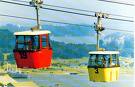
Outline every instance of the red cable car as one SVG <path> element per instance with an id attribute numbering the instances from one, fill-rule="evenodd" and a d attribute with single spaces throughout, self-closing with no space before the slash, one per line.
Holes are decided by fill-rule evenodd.
<path id="1" fill-rule="evenodd" d="M 13 50 L 16 63 L 18 68 L 35 68 L 33 69 L 42 68 L 47 68 L 51 65 L 52 55 L 52 51 L 53 53 L 49 40 L 49 34 L 52 32 L 45 30 L 41 30 L 43 31 L 31 31 L 15 32 L 14 34 L 16 37 L 16 42 L 15 49 Z"/>

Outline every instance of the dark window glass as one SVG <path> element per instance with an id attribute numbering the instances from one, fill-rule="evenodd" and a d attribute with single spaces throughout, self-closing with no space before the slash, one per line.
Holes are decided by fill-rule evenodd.
<path id="1" fill-rule="evenodd" d="M 39 49 L 39 36 L 17 36 L 16 39 L 17 39 L 16 42 L 16 49 L 17 49 L 20 50 L 18 49 L 23 50 L 32 50 Z"/>
<path id="2" fill-rule="evenodd" d="M 32 42 L 30 36 L 24 36 L 24 38 L 25 42 L 24 40 L 25 44 L 24 45 L 26 50 L 30 50 L 32 47 Z"/>
<path id="3" fill-rule="evenodd" d="M 17 36 L 17 40 L 18 44 L 24 44 L 24 36 Z"/>
<path id="4" fill-rule="evenodd" d="M 97 66 L 98 66 L 102 67 L 103 65 L 102 61 L 103 57 L 103 55 L 97 55 L 96 62 L 97 60 Z"/>
<path id="5" fill-rule="evenodd" d="M 18 44 L 18 49 L 23 49 L 24 48 L 24 44 Z"/>
<path id="6" fill-rule="evenodd" d="M 47 40 L 46 36 L 42 36 L 42 46 L 44 49 L 47 45 L 47 41 L 46 38 Z"/>
<path id="7" fill-rule="evenodd" d="M 113 54 L 112 57 L 112 64 L 115 66 L 119 66 L 119 61 L 118 54 Z"/>
<path id="8" fill-rule="evenodd" d="M 112 54 L 112 66 L 115 66 L 117 64 L 116 55 L 117 54 Z"/>
<path id="9" fill-rule="evenodd" d="M 109 67 L 110 65 L 110 55 L 108 54 L 103 55 L 104 58 L 106 63 L 105 62 L 105 67 Z"/>
<path id="10" fill-rule="evenodd" d="M 90 54 L 89 63 L 88 61 L 88 66 L 93 67 L 110 67 L 119 66 L 119 61 L 116 54 L 112 54 L 112 56 L 109 54 L 92 54 L 91 56 Z"/>
<path id="11" fill-rule="evenodd" d="M 90 55 L 89 62 L 88 61 L 88 66 L 95 66 L 95 63 L 96 55 Z"/>
<path id="12" fill-rule="evenodd" d="M 32 49 L 39 49 L 39 36 L 33 36 L 31 37 L 32 41 Z"/>
<path id="13" fill-rule="evenodd" d="M 48 45 L 51 49 L 51 44 L 49 34 L 47 38 L 48 38 Z"/>
<path id="14" fill-rule="evenodd" d="M 24 49 L 25 48 L 24 43 L 24 36 L 17 36 L 17 49 Z"/>

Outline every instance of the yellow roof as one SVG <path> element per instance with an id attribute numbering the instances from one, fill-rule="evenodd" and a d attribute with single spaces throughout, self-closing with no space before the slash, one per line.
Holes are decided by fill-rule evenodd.
<path id="1" fill-rule="evenodd" d="M 119 51 L 90 51 L 89 54 L 119 54 Z"/>
<path id="2" fill-rule="evenodd" d="M 36 35 L 47 34 L 52 33 L 50 31 L 46 30 L 36 30 L 38 31 L 34 30 L 36 31 L 25 31 L 19 32 L 15 32 L 14 35 Z"/>

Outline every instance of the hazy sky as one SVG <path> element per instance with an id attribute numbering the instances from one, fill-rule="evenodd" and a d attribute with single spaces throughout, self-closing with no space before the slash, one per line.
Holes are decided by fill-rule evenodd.
<path id="1" fill-rule="evenodd" d="M 123 15 L 132 17 L 134 16 L 134 12 L 135 8 L 132 6 L 123 5 L 112 3 L 103 2 L 96 0 L 44 0 L 44 2 L 45 4 L 56 5 L 60 6 L 76 8 L 81 9 L 90 10 L 100 12 L 104 12 L 108 13 L 115 14 Z M 54 21 L 58 21 L 71 23 L 86 24 L 94 24 L 92 23 L 96 22 L 96 18 L 90 17 L 81 16 L 72 14 L 65 13 L 52 11 L 46 10 L 40 10 L 40 17 L 41 19 L 45 19 Z M 35 18 L 35 10 L 34 8 L 21 6 L 9 4 L 4 3 L 0 2 L 0 14 L 6 14 L 20 16 Z M 111 20 L 105 19 L 107 20 L 103 20 L 104 25 L 105 27 L 116 28 L 129 30 L 133 30 L 133 24 L 134 23 Z M 19 19 L 8 18 L 4 17 L 0 17 L 0 24 L 7 23 L 15 23 L 24 25 L 24 24 L 28 26 L 28 25 L 32 26 L 36 23 L 33 21 L 31 21 Z M 112 1 L 116 1 L 128 3 L 133 3 L 134 0 L 114 0 Z M 110 15 L 110 17 L 111 17 L 120 18 L 115 16 Z M 93 15 L 95 14 L 93 13 L 88 13 Z M 24 0 L 27 1 L 31 1 L 29 0 Z M 85 12 L 80 12 L 83 13 L 87 13 Z M 11 0 L 7 0 L 5 1 L 9 1 Z M 128 19 L 126 18 L 125 18 L 123 19 Z M 44 23 L 43 23 L 41 24 L 46 24 Z"/>

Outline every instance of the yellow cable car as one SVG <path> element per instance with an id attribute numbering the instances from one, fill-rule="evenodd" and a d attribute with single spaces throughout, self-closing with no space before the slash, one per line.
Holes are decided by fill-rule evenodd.
<path id="1" fill-rule="evenodd" d="M 90 81 L 99 82 L 105 82 L 116 81 L 118 79 L 119 75 L 119 69 L 120 67 L 118 55 L 120 53 L 117 51 L 91 51 L 90 53 L 89 51 L 90 59 L 89 57 L 88 67 L 89 79 Z"/>

